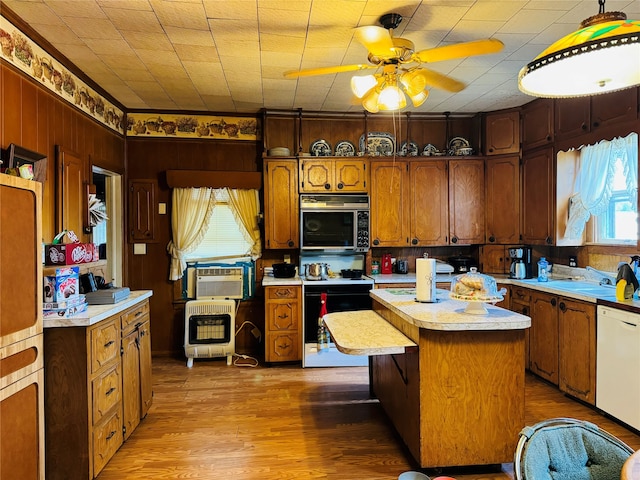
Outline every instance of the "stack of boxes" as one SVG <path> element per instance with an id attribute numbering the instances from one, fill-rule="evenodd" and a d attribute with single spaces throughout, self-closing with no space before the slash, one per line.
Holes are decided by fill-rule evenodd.
<path id="1" fill-rule="evenodd" d="M 71 317 L 87 310 L 87 305 L 85 296 L 80 294 L 79 275 L 79 267 L 64 267 L 62 268 L 57 268 L 54 275 L 44 277 L 44 303 L 43 307 L 45 319 L 51 317 Z"/>

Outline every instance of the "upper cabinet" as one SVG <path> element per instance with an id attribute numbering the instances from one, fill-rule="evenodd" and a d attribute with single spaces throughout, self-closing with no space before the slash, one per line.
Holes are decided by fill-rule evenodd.
<path id="1" fill-rule="evenodd" d="M 129 241 L 132 243 L 153 243 L 157 241 L 156 234 L 155 223 L 157 179 L 137 179 L 129 181 Z"/>
<path id="2" fill-rule="evenodd" d="M 548 147 L 523 154 L 522 173 L 522 243 L 538 245 L 552 245 L 554 241 L 555 181 L 554 170 L 554 151 L 553 147 Z"/>
<path id="3" fill-rule="evenodd" d="M 299 162 L 300 170 L 300 182 L 299 189 L 300 193 L 309 193 L 313 192 L 320 193 L 368 193 L 369 160 L 361 157 L 328 158 L 318 159 L 309 159 L 302 157 Z"/>
<path id="4" fill-rule="evenodd" d="M 511 111 L 504 111 L 486 114 L 485 121 L 485 151 L 486 155 L 514 154 L 520 152 L 520 112 L 516 110 Z"/>
<path id="5" fill-rule="evenodd" d="M 554 104 L 552 99 L 539 99 L 525 105 L 522 110 L 522 144 L 523 150 L 527 150 L 550 144 L 554 141 Z"/>
<path id="6" fill-rule="evenodd" d="M 56 231 L 60 233 L 64 230 L 73 231 L 82 241 L 84 233 L 90 233 L 88 207 L 88 170 L 86 164 L 77 154 L 58 145 L 56 155 Z"/>
<path id="7" fill-rule="evenodd" d="M 598 95 L 591 97 L 591 130 L 602 128 L 614 124 L 626 122 L 632 122 L 638 119 L 638 88 L 632 88 L 602 95 Z"/>
<path id="8" fill-rule="evenodd" d="M 375 247 L 396 246 L 406 246 L 408 242 L 410 201 L 408 190 L 409 177 L 407 161 L 375 160 L 371 164 L 371 183 L 370 206 L 371 210 L 370 223 L 371 246 Z"/>
<path id="9" fill-rule="evenodd" d="M 450 244 L 479 244 L 485 242 L 485 222 L 484 169 L 484 163 L 482 159 L 467 160 L 449 160 L 449 220 Z"/>
<path id="10" fill-rule="evenodd" d="M 299 208 L 297 187 L 298 183 L 298 161 L 294 159 L 287 159 L 271 160 L 265 159 L 264 166 L 264 212 L 265 248 L 270 249 L 284 249 L 299 248 Z"/>
<path id="11" fill-rule="evenodd" d="M 518 154 L 509 156 L 489 157 L 485 160 L 485 190 L 486 200 L 485 223 L 487 242 L 493 244 L 517 244 L 520 240 L 520 162 Z"/>
<path id="12" fill-rule="evenodd" d="M 590 97 L 578 97 L 576 98 L 563 98 L 555 99 L 555 117 L 554 121 L 556 140 L 562 140 L 590 132 L 590 121 L 591 101 Z"/>

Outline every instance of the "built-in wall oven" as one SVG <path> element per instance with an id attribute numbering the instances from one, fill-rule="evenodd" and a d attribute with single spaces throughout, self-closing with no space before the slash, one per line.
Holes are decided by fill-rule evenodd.
<path id="1" fill-rule="evenodd" d="M 344 354 L 338 351 L 332 340 L 329 349 L 319 352 L 317 348 L 317 338 L 321 293 L 327 293 L 326 305 L 328 313 L 343 311 L 363 310 L 372 309 L 372 302 L 369 292 L 374 286 L 373 280 L 365 276 L 357 279 L 344 278 L 340 275 L 341 269 L 363 269 L 364 255 L 360 254 L 352 255 L 345 254 L 339 255 L 316 255 L 310 256 L 306 254 L 301 256 L 301 267 L 300 271 L 304 272 L 304 262 L 317 262 L 326 263 L 333 275 L 327 279 L 319 280 L 308 280 L 303 278 L 303 367 L 362 366 L 368 366 L 368 356 L 361 356 Z"/>

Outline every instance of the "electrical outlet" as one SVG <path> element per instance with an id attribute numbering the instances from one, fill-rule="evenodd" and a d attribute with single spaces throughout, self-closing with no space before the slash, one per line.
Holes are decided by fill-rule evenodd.
<path id="1" fill-rule="evenodd" d="M 251 331 L 251 332 L 258 341 L 261 337 L 261 331 L 256 327 L 254 327 Z"/>

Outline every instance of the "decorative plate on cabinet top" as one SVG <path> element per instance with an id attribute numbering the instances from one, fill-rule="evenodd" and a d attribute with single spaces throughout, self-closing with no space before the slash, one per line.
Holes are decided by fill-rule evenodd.
<path id="1" fill-rule="evenodd" d="M 438 154 L 439 152 L 437 148 L 433 145 L 432 144 L 428 144 L 424 146 L 422 153 L 423 156 L 434 156 Z"/>
<path id="2" fill-rule="evenodd" d="M 360 152 L 365 152 L 370 155 L 375 156 L 392 156 L 395 151 L 395 139 L 390 133 L 382 132 L 371 132 L 361 135 L 359 142 L 359 146 Z M 365 149 L 365 138 L 367 143 Z"/>
<path id="3" fill-rule="evenodd" d="M 334 156 L 355 156 L 356 152 L 355 145 L 348 141 L 341 141 L 336 144 L 335 149 Z"/>
<path id="4" fill-rule="evenodd" d="M 312 156 L 331 156 L 332 152 L 331 146 L 326 140 L 320 139 L 312 143 L 310 147 L 310 152 Z"/>
<path id="5" fill-rule="evenodd" d="M 419 147 L 415 142 L 411 141 L 408 143 L 405 141 L 403 141 L 400 147 L 399 152 L 399 156 L 418 156 L 419 152 Z"/>
<path id="6" fill-rule="evenodd" d="M 465 148 L 465 149 L 470 147 L 470 142 L 462 137 L 454 137 L 449 141 L 448 146 L 448 151 L 449 155 L 457 155 L 458 150 Z"/>

